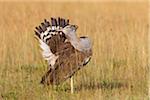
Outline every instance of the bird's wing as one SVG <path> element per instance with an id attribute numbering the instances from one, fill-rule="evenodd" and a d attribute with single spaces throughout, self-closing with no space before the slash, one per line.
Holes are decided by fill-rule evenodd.
<path id="1" fill-rule="evenodd" d="M 62 31 L 58 31 L 61 29 L 68 25 L 69 25 L 69 20 L 66 20 L 62 18 L 54 19 L 56 18 L 51 18 L 51 23 L 45 19 L 44 22 L 42 22 L 40 26 L 36 27 L 35 34 L 38 39 L 40 43 L 40 46 L 43 51 L 42 54 L 46 61 L 47 60 L 49 64 L 49 65 L 53 66 L 55 62 L 58 57 L 57 55 L 56 57 L 56 53 L 58 52 L 59 45 L 60 47 L 65 41 L 67 39 L 65 35 Z"/>
<path id="2" fill-rule="evenodd" d="M 66 45 L 62 47 L 62 52 L 59 52 L 58 55 L 59 55 L 58 59 L 57 59 L 53 69 L 50 69 L 42 78 L 42 79 L 41 83 L 46 84 L 53 84 L 57 85 L 63 82 L 67 79 L 74 75 L 74 73 L 75 73 L 82 67 L 89 62 L 89 60 L 88 61 L 87 63 L 87 59 L 91 59 L 90 58 L 90 56 L 88 56 L 82 52 L 80 52 L 75 49 L 74 48 L 71 44 L 72 43 L 68 42 L 64 44 Z"/>

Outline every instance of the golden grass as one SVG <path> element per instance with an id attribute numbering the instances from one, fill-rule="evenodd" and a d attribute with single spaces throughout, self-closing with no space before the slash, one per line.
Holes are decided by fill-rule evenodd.
<path id="1" fill-rule="evenodd" d="M 6 3 L 0 3 L 0 41 L 0 88 L 0 99 L 15 100 L 46 100 L 51 99 L 68 100 L 72 99 L 77 100 L 92 100 L 115 99 L 124 100 L 132 99 L 137 100 L 148 99 L 148 85 L 147 81 L 148 67 L 147 45 L 148 27 L 148 6 L 147 2 L 143 2 L 138 3 L 134 2 L 130 3 L 121 2 L 95 3 L 63 3 L 41 2 L 17 2 L 12 3 L 8 2 Z M 41 56 L 40 52 L 40 48 L 38 47 L 38 43 L 34 37 L 34 27 L 38 25 L 45 18 L 49 20 L 51 16 L 56 17 L 60 16 L 62 17 L 69 18 L 73 24 L 77 24 L 79 28 L 77 32 L 78 36 L 85 35 L 89 36 L 93 42 L 93 56 L 91 62 L 84 68 L 77 73 L 76 73 L 74 78 L 76 91 L 74 94 L 70 94 L 69 89 L 69 80 L 56 89 L 52 89 L 51 87 L 44 87 L 39 84 L 41 77 L 47 69 L 46 63 Z"/>

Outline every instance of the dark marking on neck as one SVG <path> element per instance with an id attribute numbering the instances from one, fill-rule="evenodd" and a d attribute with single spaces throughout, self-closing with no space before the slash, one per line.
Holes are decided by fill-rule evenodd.
<path id="1" fill-rule="evenodd" d="M 84 38 L 83 39 L 88 37 L 84 36 L 81 36 L 80 38 Z"/>

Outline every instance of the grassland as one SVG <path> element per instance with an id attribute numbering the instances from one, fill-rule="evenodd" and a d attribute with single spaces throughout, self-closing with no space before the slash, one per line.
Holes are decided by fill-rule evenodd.
<path id="1" fill-rule="evenodd" d="M 12 2 L 14 3 L 8 2 L 2 3 L 1 1 L 0 6 L 0 100 L 61 100 L 148 100 L 148 55 L 147 57 L 148 49 L 147 45 L 148 43 L 148 6 L 147 2 L 139 2 L 141 3 L 131 2 L 126 3 L 124 2 L 120 2 L 80 3 L 68 3 L 36 2 Z M 45 87 L 40 84 L 41 76 L 47 71 L 47 66 L 40 53 L 40 49 L 38 43 L 34 37 L 34 27 L 38 25 L 45 18 L 49 20 L 51 16 L 56 17 L 60 16 L 62 17 L 69 18 L 73 24 L 77 24 L 79 28 L 77 32 L 78 36 L 85 35 L 90 37 L 93 42 L 93 56 L 91 62 L 84 68 L 74 75 L 74 79 L 75 85 L 75 94 L 70 94 L 69 80 L 60 86 L 55 89 L 49 87 Z"/>

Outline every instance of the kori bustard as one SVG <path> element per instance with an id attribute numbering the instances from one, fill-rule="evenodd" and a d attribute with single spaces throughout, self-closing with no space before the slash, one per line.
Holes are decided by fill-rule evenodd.
<path id="1" fill-rule="evenodd" d="M 71 92 L 73 92 L 73 81 L 72 77 L 75 73 L 89 62 L 91 58 L 92 54 L 92 46 L 91 42 L 89 38 L 84 36 L 78 38 L 76 34 L 76 31 L 78 27 L 77 25 L 73 25 L 69 24 L 69 20 L 67 19 L 62 18 L 58 17 L 60 18 L 51 18 L 51 23 L 45 19 L 37 28 L 36 26 L 35 34 L 40 43 L 40 46 L 42 50 L 42 54 L 45 60 L 47 60 L 49 69 L 48 70 L 42 78 L 41 83 L 49 85 L 49 84 L 54 85 L 58 85 L 63 82 L 69 78 L 71 78 Z"/>

